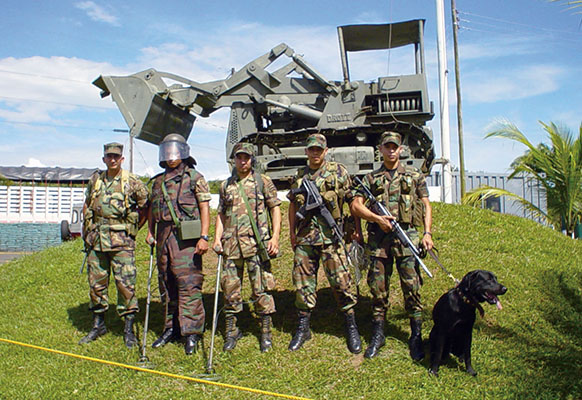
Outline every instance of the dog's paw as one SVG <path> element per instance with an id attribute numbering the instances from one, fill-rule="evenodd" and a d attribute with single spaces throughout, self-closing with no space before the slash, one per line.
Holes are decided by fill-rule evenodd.
<path id="1" fill-rule="evenodd" d="M 431 367 L 428 371 L 429 375 L 438 378 L 439 374 L 438 375 L 438 370 L 436 370 L 432 368 Z"/>
<path id="2" fill-rule="evenodd" d="M 467 373 L 474 377 L 477 376 L 477 372 L 471 367 L 470 367 L 468 368 L 467 369 Z"/>

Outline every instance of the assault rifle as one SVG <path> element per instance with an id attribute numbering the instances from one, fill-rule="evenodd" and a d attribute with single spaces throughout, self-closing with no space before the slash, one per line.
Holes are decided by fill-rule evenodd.
<path id="1" fill-rule="evenodd" d="M 320 214 L 324 219 L 326 223 L 331 229 L 336 242 L 339 242 L 342 246 L 349 264 L 354 266 L 356 284 L 359 284 L 361 277 L 361 273 L 357 264 L 352 262 L 343 238 L 343 231 L 338 225 L 328 209 L 325 205 L 322 197 L 314 181 L 304 178 L 299 188 L 290 190 L 293 196 L 300 194 L 304 195 L 306 201 L 296 213 L 297 220 L 304 220 L 308 212 L 315 210 L 315 212 Z"/>
<path id="2" fill-rule="evenodd" d="M 420 256 L 420 251 L 413 243 L 406 233 L 398 223 L 396 220 L 391 220 L 392 229 L 401 243 L 410 249 L 413 255 L 427 275 L 433 279 L 433 275 L 423 262 Z M 384 205 L 376 199 L 367 187 L 363 185 L 362 181 L 356 176 L 353 181 L 357 184 L 356 190 L 366 196 L 371 205 L 370 209 L 376 214 L 382 216 L 387 216 L 392 217 L 392 215 Z"/>

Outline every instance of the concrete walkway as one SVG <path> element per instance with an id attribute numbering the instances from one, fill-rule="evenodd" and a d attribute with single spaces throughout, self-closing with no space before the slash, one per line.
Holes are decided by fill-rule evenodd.
<path id="1" fill-rule="evenodd" d="M 30 254 L 30 252 L 0 252 L 0 264 L 3 264 L 15 258 L 19 257 L 23 255 Z"/>

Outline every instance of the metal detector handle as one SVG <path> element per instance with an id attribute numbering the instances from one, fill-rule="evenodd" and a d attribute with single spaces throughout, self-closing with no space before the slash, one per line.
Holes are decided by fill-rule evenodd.
<path id="1" fill-rule="evenodd" d="M 150 246 L 150 259 L 149 268 L 147 289 L 146 312 L 145 316 L 143 337 L 142 344 L 142 351 L 141 357 L 144 361 L 148 358 L 146 356 L 147 336 L 149 321 L 149 312 L 151 296 L 151 283 L 153 266 L 154 248 L 153 242 Z"/>
<path id="2" fill-rule="evenodd" d="M 208 361 L 206 367 L 206 373 L 210 374 L 214 372 L 213 369 L 213 354 L 215 334 L 217 325 L 217 319 L 218 301 L 220 285 L 221 270 L 222 266 L 223 259 L 223 255 L 219 253 L 218 258 L 216 279 L 215 292 L 213 314 L 212 329 L 211 338 L 210 351 Z"/>

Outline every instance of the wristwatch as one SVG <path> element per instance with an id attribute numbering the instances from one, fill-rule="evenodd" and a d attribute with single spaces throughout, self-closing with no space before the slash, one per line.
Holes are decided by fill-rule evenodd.
<path id="1" fill-rule="evenodd" d="M 207 235 L 202 235 L 201 234 L 200 239 L 202 239 L 208 242 L 209 240 L 209 236 Z"/>

